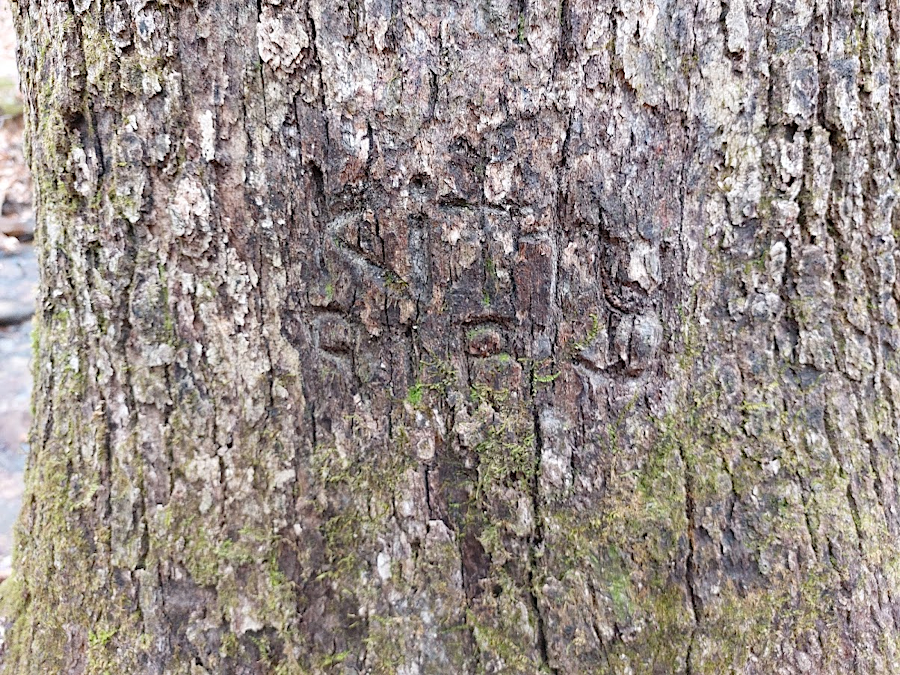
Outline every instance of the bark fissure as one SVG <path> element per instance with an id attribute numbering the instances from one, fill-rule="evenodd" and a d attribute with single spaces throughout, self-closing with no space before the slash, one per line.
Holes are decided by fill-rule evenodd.
<path id="1" fill-rule="evenodd" d="M 532 371 L 533 428 L 535 453 L 534 468 L 534 475 L 531 481 L 531 504 L 534 522 L 532 532 L 528 543 L 529 559 L 527 582 L 531 607 L 535 617 L 536 625 L 537 645 L 540 656 L 542 667 L 551 673 L 559 673 L 551 664 L 546 633 L 545 620 L 541 608 L 536 583 L 536 573 L 543 550 L 543 526 L 541 512 L 540 480 L 541 474 L 541 463 L 543 444 L 538 405 L 534 400 L 534 372 Z"/>
<path id="2" fill-rule="evenodd" d="M 702 608 L 695 585 L 695 534 L 696 530 L 695 515 L 695 501 L 693 489 L 693 481 L 691 473 L 691 467 L 686 456 L 684 448 L 680 445 L 679 449 L 684 477 L 684 500 L 685 516 L 687 527 L 687 538 L 688 550 L 685 562 L 685 578 L 693 619 L 693 625 L 690 632 L 685 658 L 685 670 L 687 675 L 691 675 L 693 671 L 692 658 L 695 636 L 703 621 Z"/>

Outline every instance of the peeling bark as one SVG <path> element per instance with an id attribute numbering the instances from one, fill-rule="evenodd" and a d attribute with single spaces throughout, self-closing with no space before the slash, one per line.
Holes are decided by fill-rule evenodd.
<path id="1" fill-rule="evenodd" d="M 10 673 L 797 673 L 898 673 L 900 514 L 896 511 L 900 415 L 895 214 L 900 103 L 900 5 L 897 1 L 685 2 L 302 0 L 252 4 L 21 0 L 15 6 L 43 273 L 37 324 L 35 420 L 13 578 L 2 586 L 8 630 L 2 671 Z"/>

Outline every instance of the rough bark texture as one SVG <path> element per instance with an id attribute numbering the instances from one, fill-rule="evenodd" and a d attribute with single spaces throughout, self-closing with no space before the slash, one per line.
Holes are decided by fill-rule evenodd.
<path id="1" fill-rule="evenodd" d="M 35 424 L 13 579 L 3 586 L 8 617 L 6 673 L 900 673 L 900 515 L 898 508 L 900 385 L 896 213 L 900 119 L 900 2 L 896 0 L 615 0 L 326 0 L 147 2 L 140 0 L 19 0 L 16 9 L 43 273 L 37 337 Z"/>

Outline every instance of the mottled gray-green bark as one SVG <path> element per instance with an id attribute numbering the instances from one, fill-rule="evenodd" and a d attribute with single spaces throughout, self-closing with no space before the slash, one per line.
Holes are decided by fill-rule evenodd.
<path id="1" fill-rule="evenodd" d="M 35 424 L 13 578 L 2 586 L 7 630 L 3 673 L 58 673 L 900 673 L 900 515 L 898 508 L 900 405 L 897 246 L 900 115 L 900 0 L 597 0 L 324 0 L 152 2 L 141 0 L 18 0 L 16 14 L 43 272 L 37 334 Z"/>

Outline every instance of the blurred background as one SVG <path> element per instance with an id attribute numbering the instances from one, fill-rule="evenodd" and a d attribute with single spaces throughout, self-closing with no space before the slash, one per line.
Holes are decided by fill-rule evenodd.
<path id="1" fill-rule="evenodd" d="M 32 242 L 34 223 L 30 180 L 23 153 L 22 99 L 19 92 L 15 55 L 15 38 L 9 0 L 0 0 L 0 579 L 6 578 L 10 572 L 13 525 L 21 503 L 28 428 L 30 423 L 31 361 L 31 320 L 38 277 L 36 257 Z"/>

